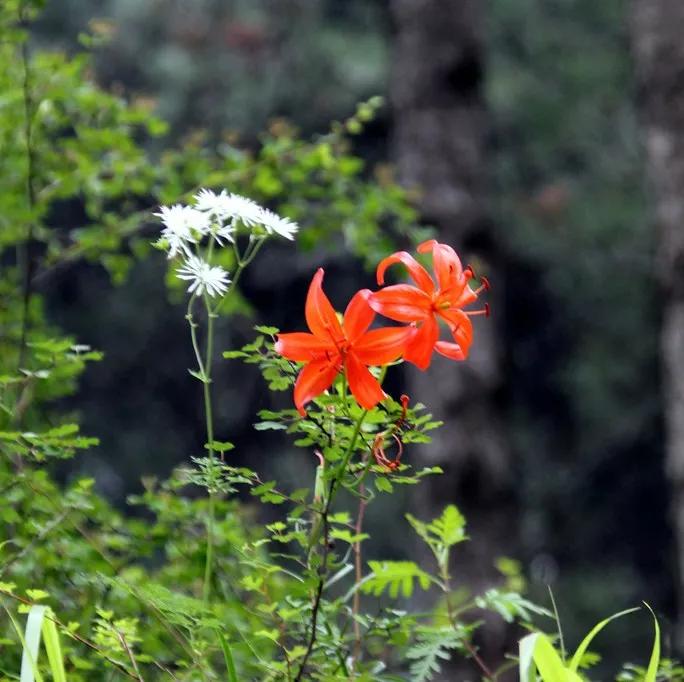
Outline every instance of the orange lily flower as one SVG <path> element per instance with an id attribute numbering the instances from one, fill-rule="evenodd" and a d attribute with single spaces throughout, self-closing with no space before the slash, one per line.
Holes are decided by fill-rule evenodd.
<path id="1" fill-rule="evenodd" d="M 481 291 L 489 288 L 488 280 L 482 278 L 482 285 L 476 290 L 470 289 L 469 282 L 475 275 L 470 267 L 463 268 L 459 257 L 451 247 L 432 239 L 418 245 L 418 253 L 432 252 L 434 280 L 423 266 L 405 251 L 397 252 L 382 260 L 377 269 L 378 284 L 383 286 L 385 272 L 389 266 L 400 262 L 405 266 L 416 285 L 400 284 L 387 287 L 370 295 L 368 302 L 373 310 L 393 320 L 411 323 L 413 331 L 403 355 L 404 359 L 424 370 L 429 367 L 433 350 L 451 359 L 463 360 L 467 357 L 473 338 L 473 329 L 470 317 L 479 314 L 489 314 L 489 307 L 476 311 L 463 311 L 463 307 L 475 301 Z M 447 323 L 454 342 L 439 341 L 439 317 Z"/>
<path id="2" fill-rule="evenodd" d="M 305 415 L 304 405 L 331 386 L 337 375 L 343 371 L 346 375 L 351 392 L 362 407 L 370 409 L 387 396 L 368 369 L 370 365 L 378 366 L 387 364 L 397 359 L 403 352 L 411 331 L 409 327 L 386 328 L 367 331 L 376 314 L 367 303 L 371 292 L 367 289 L 357 292 L 348 304 L 341 324 L 321 286 L 325 271 L 320 267 L 313 277 L 307 296 L 305 307 L 305 317 L 311 333 L 301 332 L 278 334 L 275 350 L 289 360 L 306 363 L 296 381 L 294 391 L 294 402 L 300 414 Z"/>

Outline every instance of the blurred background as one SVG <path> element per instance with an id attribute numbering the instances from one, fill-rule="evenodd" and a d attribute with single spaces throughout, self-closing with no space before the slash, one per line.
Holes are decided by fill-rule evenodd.
<path id="1" fill-rule="evenodd" d="M 427 481 L 394 509 L 376 505 L 369 520 L 380 532 L 375 552 L 388 559 L 412 552 L 395 518 L 409 508 L 423 517 L 452 501 L 468 516 L 472 540 L 454 570 L 455 579 L 475 587 L 495 578 L 494 560 L 503 554 L 521 560 L 533 596 L 548 605 L 547 585 L 552 589 L 570 642 L 603 617 L 644 600 L 655 605 L 666 631 L 665 654 L 677 653 L 671 625 L 677 618 L 677 532 L 669 514 L 679 486 L 671 415 L 677 365 L 676 323 L 666 325 L 674 296 L 667 277 L 682 270 L 661 246 L 678 223 L 658 225 L 660 190 L 648 196 L 649 178 L 659 180 L 651 149 L 642 145 L 646 130 L 666 128 L 668 112 L 646 91 L 669 85 L 651 77 L 656 66 L 648 7 L 668 3 L 618 0 L 207 0 L 62 0 L 48 4 L 36 28 L 37 45 L 77 52 L 79 33 L 98 23 L 111 39 L 96 55 L 97 80 L 107 88 L 150 103 L 171 125 L 171 143 L 204 131 L 206 145 L 229 139 L 253 147 L 276 119 L 286 118 L 306 137 L 327 130 L 331 120 L 349 117 L 360 100 L 382 94 L 387 104 L 354 142 L 371 171 L 378 163 L 411 190 L 422 220 L 492 281 L 492 319 L 478 320 L 474 356 L 462 366 L 437 359 L 426 377 L 410 370 L 392 380 L 446 422 L 432 446 L 406 453 L 413 464 L 441 464 L 447 474 Z M 82 414 L 84 432 L 101 437 L 100 449 L 77 460 L 78 471 L 94 473 L 102 490 L 121 506 L 145 476 L 164 476 L 203 442 L 199 390 L 182 368 L 193 366 L 182 306 L 165 289 L 163 255 L 152 255 L 118 288 L 95 266 L 80 264 L 54 279 L 48 293 L 56 321 L 80 340 L 104 351 L 107 359 L 87 371 L 80 394 L 67 405 Z M 244 281 L 243 292 L 250 311 L 222 323 L 220 349 L 235 348 L 251 339 L 256 322 L 301 330 L 306 287 L 317 265 L 326 266 L 326 290 L 339 308 L 359 286 L 373 286 L 374 274 L 342 252 L 300 251 L 270 247 Z M 222 360 L 217 381 L 218 437 L 235 441 L 241 460 L 288 483 L 313 469 L 305 452 L 252 429 L 255 411 L 270 404 L 265 385 L 254 368 Z M 649 641 L 651 625 L 645 617 L 608 631 L 599 647 L 609 662 L 632 658 Z"/>

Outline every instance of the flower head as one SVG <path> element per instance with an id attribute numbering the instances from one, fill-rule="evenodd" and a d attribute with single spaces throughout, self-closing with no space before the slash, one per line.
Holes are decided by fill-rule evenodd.
<path id="1" fill-rule="evenodd" d="M 290 360 L 306 363 L 295 383 L 294 402 L 301 415 L 305 414 L 304 405 L 330 387 L 338 374 L 344 372 L 352 393 L 360 405 L 367 409 L 371 409 L 386 396 L 378 381 L 367 368 L 372 365 L 384 365 L 394 361 L 402 354 L 407 340 L 412 332 L 411 327 L 403 327 L 368 330 L 375 316 L 368 304 L 369 290 L 362 290 L 356 293 L 347 306 L 341 324 L 322 287 L 324 270 L 319 268 L 312 279 L 305 305 L 305 317 L 311 333 L 303 332 L 279 334 L 275 347 L 276 351 Z"/>
<path id="2" fill-rule="evenodd" d="M 224 190 L 217 194 L 211 190 L 201 189 L 194 197 L 197 209 L 215 217 L 221 221 L 242 221 L 245 225 L 250 226 L 261 223 L 261 214 L 264 209 L 258 204 L 249 198 L 233 193 L 229 194 Z"/>
<path id="3" fill-rule="evenodd" d="M 188 293 L 193 293 L 201 297 L 205 291 L 209 296 L 222 295 L 226 292 L 230 281 L 228 277 L 228 273 L 220 266 L 212 266 L 201 258 L 190 255 L 183 266 L 177 269 L 176 273 L 179 279 L 191 282 L 188 288 Z"/>
<path id="4" fill-rule="evenodd" d="M 388 286 L 369 296 L 368 303 L 374 311 L 394 320 L 410 323 L 413 327 L 413 333 L 407 344 L 404 359 L 423 369 L 428 368 L 434 350 L 451 359 L 462 360 L 467 357 L 473 339 L 473 329 L 470 317 L 477 314 L 488 314 L 488 307 L 477 311 L 464 311 L 464 307 L 475 301 L 481 291 L 489 286 L 485 278 L 480 288 L 473 290 L 468 283 L 474 277 L 471 267 L 464 268 L 456 252 L 449 246 L 430 239 L 418 246 L 418 253 L 432 252 L 435 280 L 411 255 L 404 251 L 394 253 L 379 263 L 377 270 L 378 285 L 384 285 L 384 273 L 391 264 L 401 263 L 406 267 L 416 286 L 407 284 Z M 439 318 L 446 322 L 454 341 L 448 342 L 439 340 Z"/>
<path id="5" fill-rule="evenodd" d="M 234 221 L 239 220 L 247 226 L 252 226 L 261 222 L 262 207 L 251 199 L 235 194 L 230 194 L 225 198 L 224 205 L 224 218 L 230 218 Z"/>
<path id="6" fill-rule="evenodd" d="M 225 210 L 225 203 L 227 199 L 227 194 L 224 189 L 218 194 L 211 190 L 203 188 L 194 195 L 195 205 L 196 209 L 216 216 L 223 217 Z"/>
<path id="7" fill-rule="evenodd" d="M 163 224 L 162 237 L 166 239 L 169 245 L 168 257 L 173 258 L 179 251 L 189 254 L 188 243 L 196 243 L 198 236 L 202 235 L 209 229 L 210 221 L 206 214 L 192 207 L 177 204 L 170 207 L 161 206 L 159 212 L 154 214 L 160 218 Z"/>
<path id="8" fill-rule="evenodd" d="M 294 235 L 299 229 L 298 224 L 287 218 L 284 218 L 266 209 L 262 209 L 260 221 L 269 234 L 275 233 L 290 240 L 294 240 Z"/>

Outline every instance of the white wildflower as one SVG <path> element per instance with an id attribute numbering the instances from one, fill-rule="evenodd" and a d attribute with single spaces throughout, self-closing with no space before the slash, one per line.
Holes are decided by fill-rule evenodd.
<path id="1" fill-rule="evenodd" d="M 269 234 L 275 233 L 290 240 L 294 240 L 294 235 L 299 229 L 298 224 L 287 218 L 284 218 L 266 209 L 262 209 L 260 222 Z"/>
<path id="2" fill-rule="evenodd" d="M 205 233 L 209 227 L 209 220 L 206 214 L 191 207 L 177 204 L 170 207 L 161 206 L 159 212 L 154 214 L 160 218 L 164 226 L 162 236 L 169 244 L 168 258 L 172 258 L 180 251 L 189 255 L 188 243 L 196 243 L 197 237 Z"/>
<path id="3" fill-rule="evenodd" d="M 245 225 L 251 226 L 260 222 L 260 216 L 262 209 L 257 203 L 252 200 L 237 194 L 229 194 L 224 190 L 219 194 L 207 189 L 201 189 L 194 197 L 197 209 L 215 217 L 221 221 L 228 221 L 233 222 L 240 219 Z"/>
<path id="4" fill-rule="evenodd" d="M 211 214 L 218 215 L 223 215 L 223 208 L 225 200 L 227 197 L 225 189 L 218 195 L 211 190 L 202 188 L 199 192 L 194 195 L 195 207 L 197 210 L 204 211 Z"/>
<path id="5" fill-rule="evenodd" d="M 225 225 L 218 227 L 212 234 L 216 241 L 219 245 L 223 246 L 223 239 L 224 239 L 234 244 L 234 235 L 235 229 L 232 222 Z"/>
<path id="6" fill-rule="evenodd" d="M 230 217 L 234 220 L 239 220 L 248 226 L 252 226 L 261 222 L 262 207 L 251 199 L 235 194 L 231 194 L 226 197 L 225 204 L 226 217 Z"/>
<path id="7" fill-rule="evenodd" d="M 230 283 L 227 272 L 221 266 L 212 266 L 208 263 L 200 258 L 195 256 L 189 256 L 184 265 L 176 270 L 177 278 L 191 282 L 187 292 L 202 296 L 205 291 L 210 296 L 221 295 L 225 294 Z"/>

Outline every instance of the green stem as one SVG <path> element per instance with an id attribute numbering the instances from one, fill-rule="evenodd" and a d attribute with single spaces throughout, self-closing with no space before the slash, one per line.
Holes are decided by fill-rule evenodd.
<path id="1" fill-rule="evenodd" d="M 207 316 L 206 350 L 204 360 L 202 359 L 196 333 L 196 326 L 193 321 L 191 307 L 195 297 L 191 298 L 188 308 L 188 318 L 190 322 L 193 345 L 203 383 L 203 389 L 209 462 L 208 506 L 206 523 L 207 531 L 207 539 L 203 585 L 203 600 L 206 605 L 210 602 L 214 556 L 216 501 L 214 455 L 212 445 L 214 440 L 213 413 L 211 391 L 211 374 L 213 359 L 214 322 L 224 302 L 235 289 L 243 271 L 254 259 L 266 238 L 250 241 L 244 254 L 240 255 L 239 251 L 235 245 L 237 267 L 229 288 L 213 310 L 208 295 L 204 294 L 203 299 Z M 211 240 L 207 252 L 206 260 L 210 263 L 214 244 Z"/>
<path id="2" fill-rule="evenodd" d="M 446 560 L 440 563 L 440 575 L 443 583 L 442 588 L 444 592 L 448 618 L 451 625 L 458 634 L 458 624 L 456 620 L 456 616 L 451 603 L 451 589 L 449 568 L 448 567 L 449 559 L 447 554 Z M 463 643 L 467 651 L 483 673 L 485 682 L 491 682 L 496 679 L 493 673 L 478 653 L 476 648 L 465 638 Z"/>
<path id="3" fill-rule="evenodd" d="M 331 481 L 328 495 L 318 523 L 323 529 L 323 554 L 318 577 L 318 582 L 313 602 L 309 641 L 294 682 L 300 682 L 303 678 L 307 664 L 316 642 L 318 616 L 325 583 L 327 577 L 326 572 L 329 547 L 328 528 L 328 517 L 337 490 L 355 450 L 356 443 L 362 427 L 363 422 L 369 411 L 365 409 L 356 421 L 353 433 L 340 464 L 335 470 Z M 316 537 L 317 532 L 315 526 L 312 530 L 312 538 Z M 314 541 L 309 548 L 313 550 Z"/>
<path id="4" fill-rule="evenodd" d="M 33 214 L 36 201 L 35 182 L 35 156 L 33 146 L 33 114 L 35 107 L 33 100 L 31 81 L 32 76 L 28 43 L 28 37 L 21 44 L 21 61 L 23 69 L 23 81 L 22 85 L 24 114 L 24 132 L 26 156 L 26 175 L 25 180 L 27 205 L 29 217 L 24 241 L 17 244 L 17 263 L 22 279 L 22 313 L 21 332 L 18 357 L 18 368 L 24 366 L 30 323 L 30 303 L 32 291 L 32 273 L 33 265 L 31 255 L 34 227 L 34 218 Z M 19 14 L 19 23 L 23 28 L 28 29 L 28 20 L 21 8 Z"/>
<path id="5" fill-rule="evenodd" d="M 213 325 L 214 317 L 210 310 L 206 295 L 204 301 L 208 316 L 207 333 L 207 347 L 205 360 L 202 356 L 197 333 L 198 324 L 193 319 L 193 305 L 197 297 L 193 294 L 189 300 L 186 316 L 189 324 L 192 344 L 199 372 L 199 377 L 203 385 L 203 392 L 207 441 L 210 446 L 213 441 L 213 416 L 210 386 L 211 355 L 213 350 Z M 207 521 L 207 541 L 203 587 L 203 599 L 206 604 L 209 600 L 213 561 L 214 527 L 215 505 L 213 459 L 211 459 L 212 465 L 210 472 L 211 479 L 208 488 L 209 499 Z M 209 456 L 213 457 L 212 451 L 209 449 Z"/>
<path id="6" fill-rule="evenodd" d="M 214 454 L 211 448 L 214 440 L 212 400 L 211 395 L 211 371 L 213 356 L 214 321 L 215 315 L 211 310 L 207 295 L 205 293 L 204 300 L 208 320 L 207 325 L 206 351 L 203 390 L 206 420 L 207 442 L 209 447 L 210 477 L 208 492 L 207 541 L 203 587 L 203 598 L 205 605 L 209 603 L 211 591 L 211 582 L 213 569 L 215 508 L 215 483 Z"/>
<path id="7" fill-rule="evenodd" d="M 266 240 L 266 236 L 250 242 L 243 255 L 240 254 L 236 244 L 234 244 L 234 251 L 236 258 L 237 266 L 233 278 L 227 291 L 223 298 L 219 301 L 214 309 L 214 314 L 219 314 L 224 302 L 235 289 L 242 273 L 251 262 L 253 261 L 261 247 Z"/>

